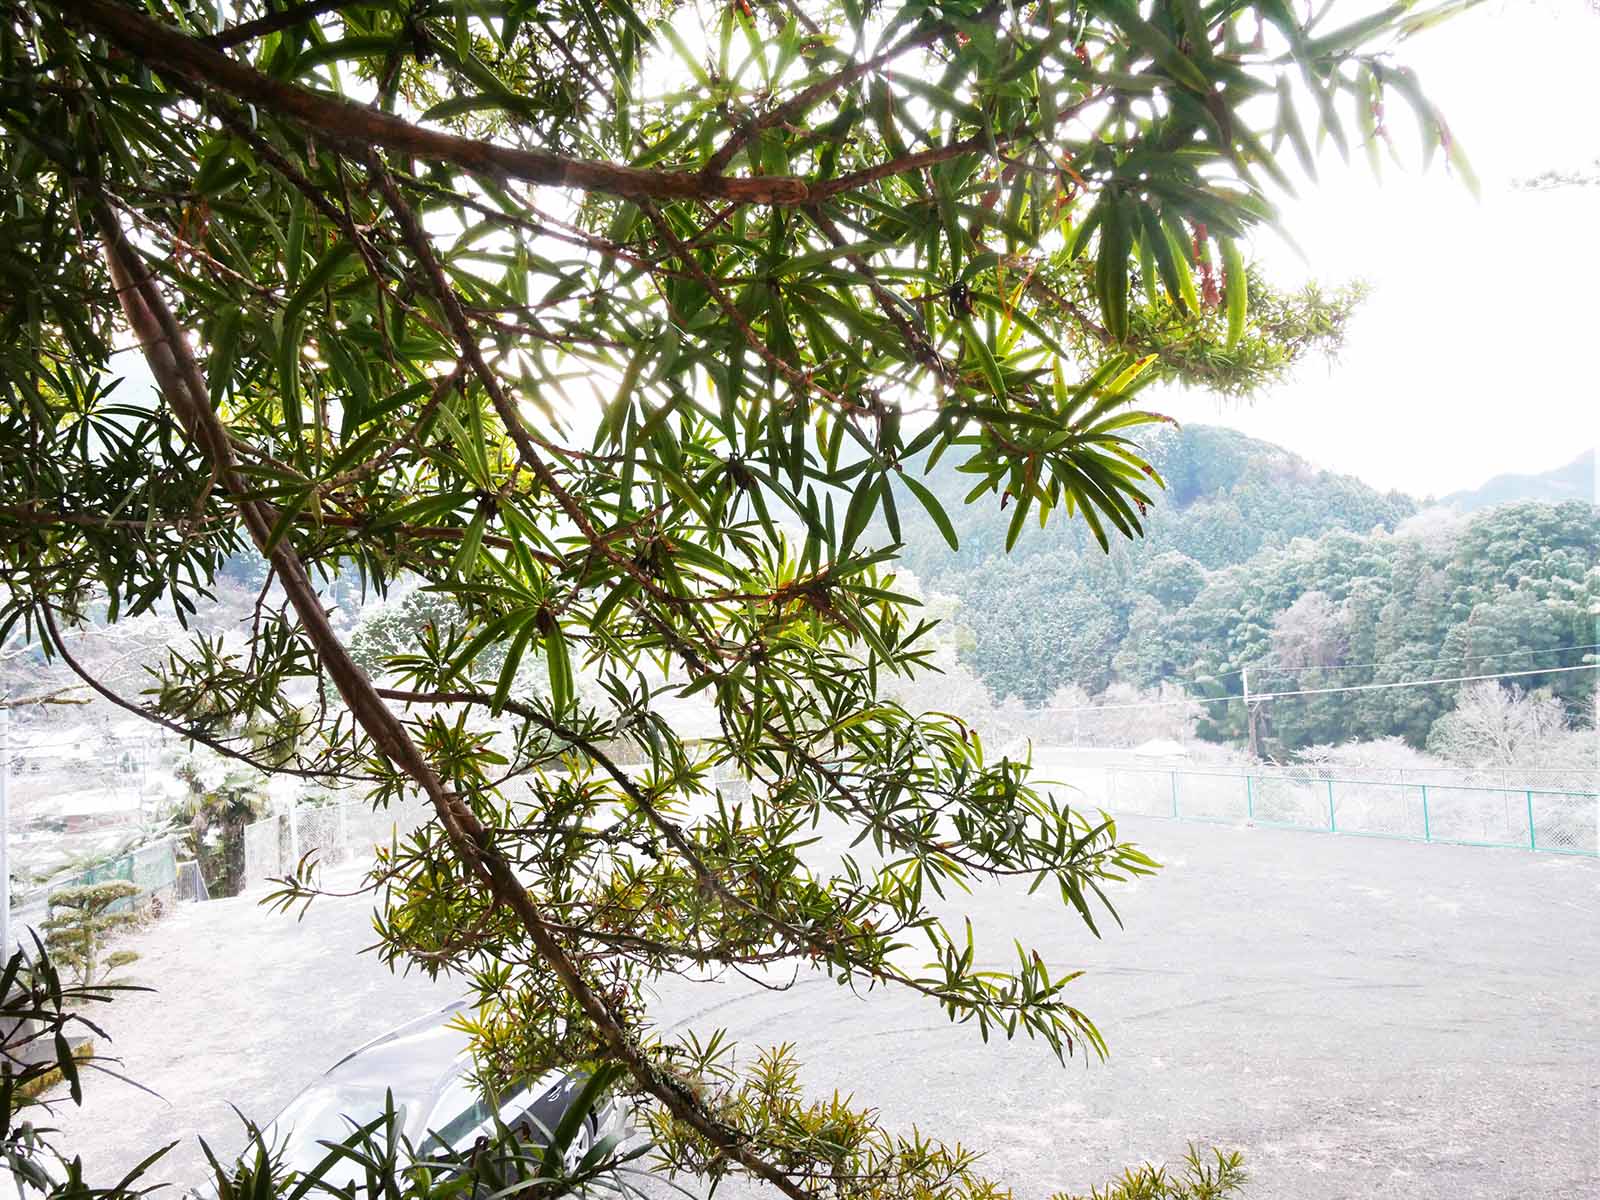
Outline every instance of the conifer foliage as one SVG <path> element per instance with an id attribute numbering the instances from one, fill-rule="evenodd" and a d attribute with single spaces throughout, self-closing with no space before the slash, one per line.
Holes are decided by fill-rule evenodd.
<path id="1" fill-rule="evenodd" d="M 923 666 L 927 625 L 894 586 L 900 512 L 924 507 L 946 532 L 950 521 L 907 462 L 959 461 L 977 502 L 1006 510 L 1008 546 L 1047 517 L 1082 521 L 1101 545 L 1136 535 L 1162 484 L 1129 436 L 1154 419 L 1136 401 L 1156 379 L 1242 390 L 1289 362 L 1327 311 L 1284 302 L 1246 261 L 1247 237 L 1275 216 L 1268 194 L 1319 141 L 1379 153 L 1409 108 L 1424 152 L 1465 165 L 1443 122 L 1391 50 L 1451 9 L 1398 4 L 1349 26 L 1278 0 L 888 0 L 314 0 L 280 7 L 255 1 L 0 0 L 0 633 L 31 632 L 72 663 L 64 633 L 94 607 L 112 620 L 161 605 L 191 612 L 228 556 L 253 545 L 271 567 L 245 653 L 203 636 L 159 665 L 150 694 L 116 698 L 224 753 L 391 802 L 420 794 L 434 817 L 375 869 L 386 953 L 473 982 L 482 1061 L 507 1076 L 574 1062 L 615 1065 L 641 1101 L 665 1162 L 714 1179 L 738 1172 L 793 1198 L 993 1195 L 970 1151 L 881 1126 L 867 1106 L 813 1103 L 760 1083 L 773 1058 L 652 1031 L 643 1000 L 651 980 L 688 971 L 821 972 L 860 989 L 908 988 L 982 1037 L 1031 1035 L 1061 1057 L 1105 1049 L 1062 973 L 1024 947 L 1005 970 L 932 907 L 965 886 L 1013 879 L 1056 896 L 1094 930 L 1106 920 L 1107 885 L 1153 867 L 1106 822 L 1028 784 L 1023 765 L 991 756 L 957 716 L 911 712 L 879 697 L 879 681 Z M 377 592 L 419 578 L 459 616 L 367 669 L 340 643 L 320 590 L 352 568 Z M 685 739 L 660 708 L 694 695 L 715 706 L 716 736 Z M 139 355 L 156 394 L 110 382 Z M 843 856 L 813 855 L 816 829 L 843 830 Z M 748 784 L 748 799 L 719 795 L 712 774 Z"/>

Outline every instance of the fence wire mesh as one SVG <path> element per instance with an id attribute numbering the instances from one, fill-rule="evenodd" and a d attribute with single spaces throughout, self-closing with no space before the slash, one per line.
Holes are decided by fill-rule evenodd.
<path id="1" fill-rule="evenodd" d="M 1051 771 L 1051 779 L 1079 790 L 1083 802 L 1110 812 L 1226 822 L 1250 822 L 1294 828 L 1433 842 L 1523 848 L 1532 850 L 1600 855 L 1600 793 L 1590 791 L 1470 786 L 1375 779 L 1319 778 L 1307 773 L 1202 771 L 1111 766 L 1100 766 Z"/>
<path id="2" fill-rule="evenodd" d="M 1420 841 L 1522 848 L 1600 856 L 1600 792 L 1403 782 L 1393 778 L 1363 779 L 1323 778 L 1306 771 L 1243 772 L 1107 766 L 1050 770 L 1050 781 L 1076 788 L 1086 806 L 1103 807 L 1111 813 L 1233 823 L 1253 822 L 1283 827 Z M 244 829 L 246 888 L 289 874 L 307 854 L 326 867 L 372 855 L 373 848 L 409 834 L 427 819 L 431 810 L 422 802 L 376 810 L 359 801 L 338 805 L 296 808 L 258 821 Z M 748 783 L 719 779 L 716 786 L 726 800 L 748 796 Z"/>
<path id="3" fill-rule="evenodd" d="M 174 894 L 176 900 L 197 902 L 210 900 L 209 890 L 198 862 L 192 859 L 178 862 Z"/>
<path id="4" fill-rule="evenodd" d="M 426 820 L 431 810 L 425 803 L 417 802 L 376 810 L 362 801 L 336 805 L 302 806 L 255 822 L 245 828 L 245 888 L 290 874 L 308 854 L 324 867 L 370 856 L 377 845 L 390 845 L 397 836 L 403 838 Z"/>
<path id="5" fill-rule="evenodd" d="M 173 839 L 164 839 L 102 863 L 76 875 L 52 881 L 44 903 L 48 905 L 48 895 L 62 889 L 114 880 L 129 881 L 139 887 L 140 895 L 112 904 L 107 911 L 121 911 L 143 903 L 153 896 L 165 896 L 175 892 L 178 876 L 176 845 Z"/>
<path id="6" fill-rule="evenodd" d="M 139 849 L 83 873 L 78 881 L 84 883 L 92 883 L 115 879 L 131 881 L 147 894 L 171 888 L 176 881 L 176 860 L 174 843 L 168 839 Z"/>

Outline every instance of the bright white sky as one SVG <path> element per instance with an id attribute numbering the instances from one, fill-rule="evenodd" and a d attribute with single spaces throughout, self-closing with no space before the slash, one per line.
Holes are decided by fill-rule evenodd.
<path id="1" fill-rule="evenodd" d="M 1317 465 L 1423 497 L 1471 487 L 1499 473 L 1539 471 L 1565 464 L 1600 441 L 1600 386 L 1593 363 L 1600 333 L 1600 186 L 1531 191 L 1513 189 L 1511 181 L 1553 168 L 1591 166 L 1600 155 L 1600 9 L 1583 0 L 1495 0 L 1400 46 L 1396 59 L 1412 66 L 1468 154 L 1483 186 L 1481 203 L 1445 171 L 1442 153 L 1424 176 L 1409 107 L 1391 102 L 1387 122 L 1409 167 L 1401 172 L 1385 154 L 1381 180 L 1374 181 L 1364 152 L 1344 166 L 1330 145 L 1319 164 L 1320 181 L 1281 206 L 1309 265 L 1269 232 L 1256 235 L 1254 248 L 1278 280 L 1366 278 L 1374 291 L 1351 327 L 1340 361 L 1306 363 L 1293 381 L 1246 405 L 1191 393 L 1163 394 L 1158 407 L 1183 421 L 1221 423 L 1289 448 Z"/>

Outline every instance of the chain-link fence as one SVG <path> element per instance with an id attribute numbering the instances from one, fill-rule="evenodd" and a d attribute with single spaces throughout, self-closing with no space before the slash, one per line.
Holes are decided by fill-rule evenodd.
<path id="1" fill-rule="evenodd" d="M 248 825 L 245 830 L 245 889 L 270 879 L 286 876 L 308 855 L 314 855 L 316 863 L 328 866 L 371 855 L 376 846 L 390 844 L 397 836 L 402 838 L 425 821 L 432 809 L 423 802 L 413 802 L 376 810 L 362 800 L 338 805 L 296 807 Z"/>
<path id="2" fill-rule="evenodd" d="M 202 902 L 210 899 L 209 889 L 198 861 L 190 860 L 177 862 L 177 873 L 173 896 L 179 901 Z"/>
<path id="3" fill-rule="evenodd" d="M 1112 812 L 1225 822 L 1254 822 L 1267 825 L 1443 843 L 1526 848 L 1533 850 L 1600 855 L 1600 793 L 1548 788 L 1477 787 L 1438 783 L 1319 777 L 1303 772 L 1210 771 L 1107 766 L 1052 773 L 1083 793 L 1084 801 Z"/>
<path id="4" fill-rule="evenodd" d="M 428 819 L 433 810 L 427 802 L 419 800 L 376 810 L 363 801 L 321 806 L 300 805 L 248 825 L 244 831 L 245 857 L 245 889 L 291 874 L 305 856 L 313 853 L 318 864 L 328 866 L 370 856 L 377 845 L 387 846 L 397 836 L 402 838 Z M 712 772 L 710 781 L 726 804 L 748 800 L 752 790 L 747 780 L 731 778 L 725 770 Z M 690 806 L 693 811 L 709 811 L 717 801 L 709 795 Z"/>
<path id="5" fill-rule="evenodd" d="M 132 882 L 140 888 L 141 895 L 130 899 L 135 901 L 168 894 L 174 890 L 178 876 L 176 840 L 168 838 L 137 849 L 127 854 L 100 864 L 72 877 L 55 881 L 49 888 L 50 893 L 63 888 L 116 880 Z"/>
<path id="6" fill-rule="evenodd" d="M 1102 807 L 1114 814 L 1136 814 L 1221 822 L 1254 822 L 1266 825 L 1442 843 L 1512 847 L 1600 856 L 1600 793 L 1550 788 L 1475 786 L 1451 783 L 1326 777 L 1315 768 L 1255 772 L 1096 765 L 1049 770 L 1050 780 L 1077 788 L 1085 805 Z M 309 854 L 325 867 L 372 855 L 374 848 L 404 837 L 427 819 L 432 809 L 421 801 L 375 810 L 362 800 L 338 805 L 296 807 L 248 825 L 245 830 L 245 888 L 288 875 Z M 725 798 L 749 795 L 747 782 L 724 779 L 715 784 Z"/>
<path id="7" fill-rule="evenodd" d="M 25 942 L 31 929 L 36 931 L 47 914 L 50 895 L 62 889 L 113 880 L 129 881 L 140 887 L 139 895 L 112 903 L 107 911 L 124 911 L 147 904 L 151 899 L 187 899 L 179 889 L 180 866 L 192 866 L 178 861 L 179 846 L 176 839 L 168 838 L 118 856 L 77 874 L 56 878 L 17 907 L 11 914 L 13 943 Z"/>

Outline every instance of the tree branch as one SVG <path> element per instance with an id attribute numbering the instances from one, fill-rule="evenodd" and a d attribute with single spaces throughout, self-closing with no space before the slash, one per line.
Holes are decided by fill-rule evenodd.
<path id="1" fill-rule="evenodd" d="M 993 151 L 1031 136 L 1040 138 L 1054 130 L 1024 126 L 991 137 L 982 133 L 890 160 L 841 176 L 811 184 L 808 188 L 813 203 L 856 190 L 879 180 L 936 165 L 967 154 Z M 1102 87 L 1059 111 L 1055 126 L 1063 124 L 1091 105 L 1105 98 L 1111 88 Z"/>
<path id="2" fill-rule="evenodd" d="M 223 50 L 311 21 L 317 17 L 366 0 L 311 0 L 311 2 L 289 7 L 224 30 L 203 39 L 205 44 Z"/>
<path id="3" fill-rule="evenodd" d="M 809 190 L 804 180 L 788 176 L 725 177 L 685 172 L 653 171 L 501 145 L 430 130 L 355 102 L 277 80 L 128 7 L 105 0 L 60 0 L 60 7 L 148 65 L 229 94 L 299 124 L 325 143 L 337 143 L 363 157 L 375 146 L 419 158 L 450 163 L 476 173 L 631 198 L 732 201 L 737 203 L 790 206 L 806 202 Z"/>
<path id="4" fill-rule="evenodd" d="M 733 132 L 707 163 L 703 172 L 714 175 L 720 173 L 747 144 L 762 131 L 791 122 L 828 96 L 914 49 L 926 46 L 951 31 L 942 24 L 929 29 L 911 33 L 892 46 L 869 59 L 851 65 L 811 85 L 763 115 L 748 122 Z M 992 4 L 971 19 L 975 22 L 986 20 L 1000 11 L 1001 5 Z"/>
<path id="5" fill-rule="evenodd" d="M 850 174 L 812 183 L 795 176 L 724 176 L 716 173 L 655 171 L 507 146 L 426 129 L 379 110 L 273 78 L 128 7 L 106 0 L 58 0 L 59 7 L 151 66 L 262 107 L 303 127 L 322 141 L 337 144 L 364 158 L 375 147 L 432 161 L 446 162 L 479 174 L 640 200 L 728 201 L 737 205 L 792 207 L 813 204 L 881 180 L 977 152 L 984 152 L 1050 131 L 1024 126 L 999 134 L 978 133 L 938 147 L 881 162 Z M 1059 112 L 1057 126 L 1108 94 L 1104 86 Z M 809 89 L 787 103 L 807 100 Z M 833 86 L 828 79 L 813 87 Z"/>
<path id="6" fill-rule="evenodd" d="M 45 603 L 40 606 L 41 617 L 55 650 L 73 673 L 89 688 L 112 704 L 171 731 L 187 740 L 197 742 L 226 757 L 234 759 L 269 774 L 281 774 L 310 779 L 340 779 L 348 777 L 339 772 L 267 766 L 213 738 L 194 729 L 185 727 L 120 696 L 94 677 L 67 649 L 64 638 L 55 620 L 52 607 Z"/>
<path id="7" fill-rule="evenodd" d="M 68 693 L 79 690 L 74 686 L 67 686 L 48 693 L 42 693 L 21 697 L 0 699 L 0 709 L 16 709 L 37 706 L 68 705 L 83 705 L 90 702 L 86 699 L 69 696 Z"/>

